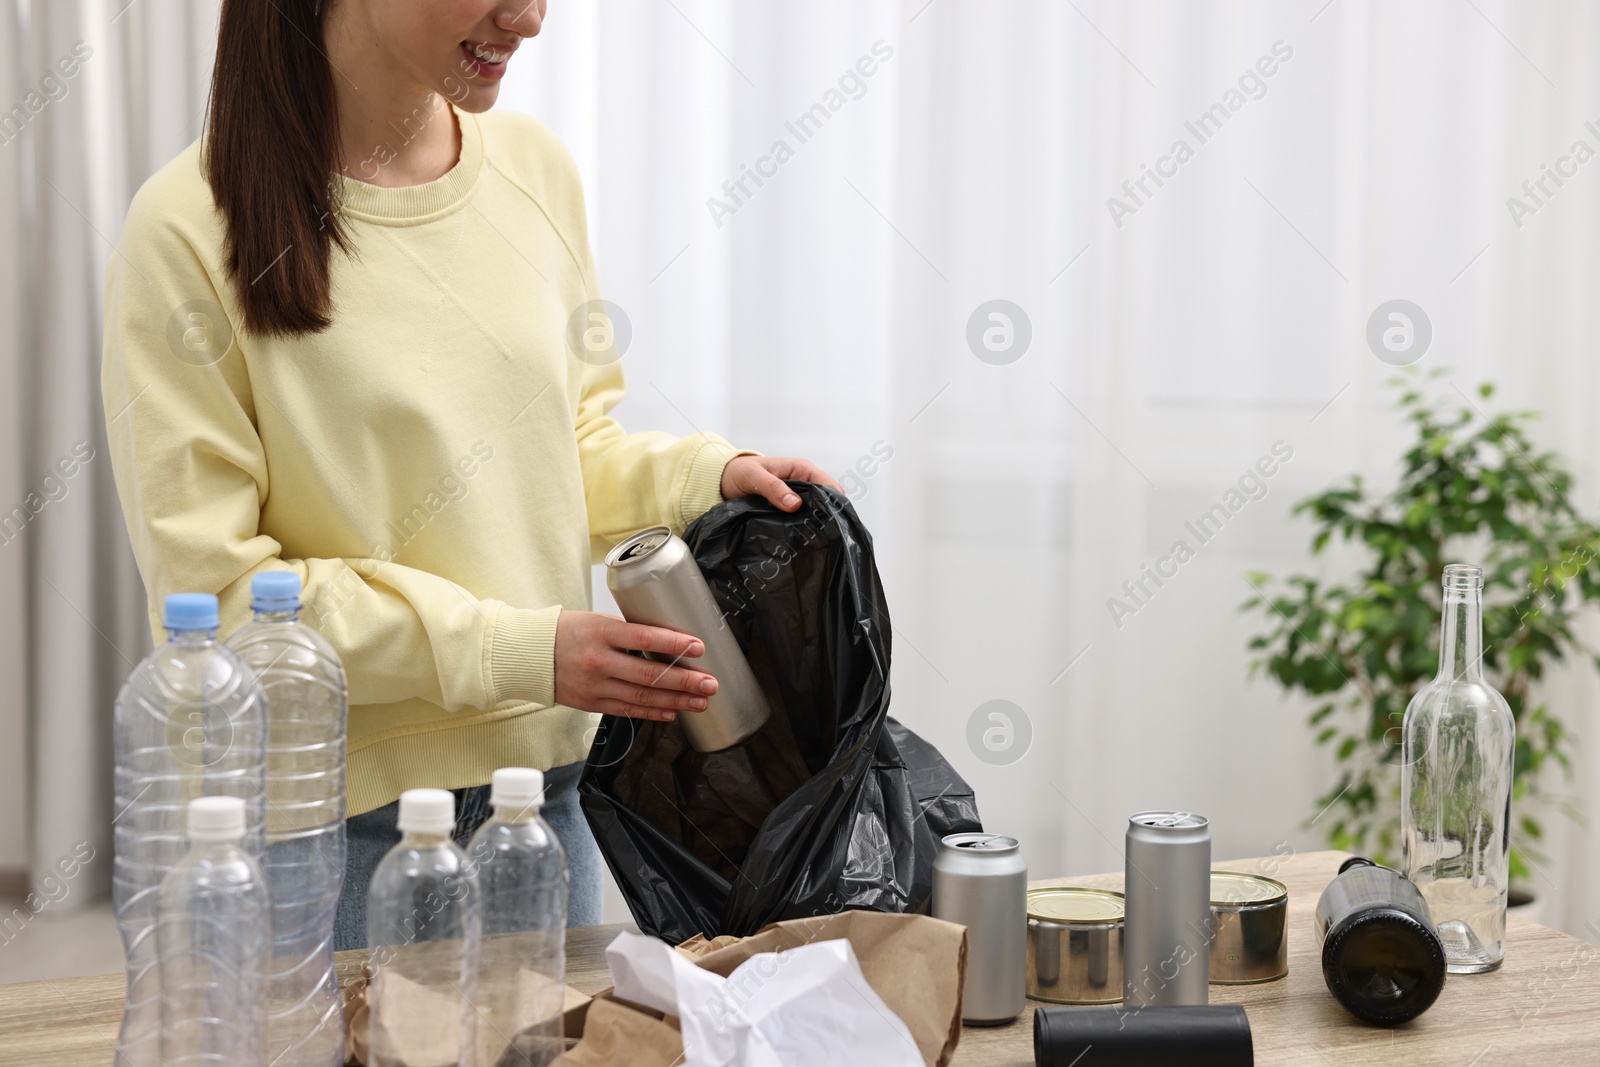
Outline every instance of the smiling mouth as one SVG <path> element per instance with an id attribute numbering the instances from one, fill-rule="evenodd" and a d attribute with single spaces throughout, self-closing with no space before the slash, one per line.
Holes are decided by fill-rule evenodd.
<path id="1" fill-rule="evenodd" d="M 462 41 L 459 46 L 464 57 L 464 67 L 474 75 L 491 80 L 496 80 L 503 76 L 508 62 L 515 50 L 514 46 L 495 45 L 481 42 Z"/>

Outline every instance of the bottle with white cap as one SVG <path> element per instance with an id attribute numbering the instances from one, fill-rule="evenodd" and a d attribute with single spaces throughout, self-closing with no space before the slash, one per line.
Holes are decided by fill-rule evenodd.
<path id="1" fill-rule="evenodd" d="M 480 893 L 465 853 L 450 839 L 455 821 L 454 795 L 443 789 L 411 789 L 400 795 L 398 822 L 403 839 L 383 857 L 374 872 L 368 889 L 367 932 L 372 980 L 369 989 L 368 1067 L 399 1067 L 420 1062 L 472 1065 L 476 1016 L 476 980 L 480 934 Z M 459 1022 L 454 1035 L 420 1028 L 414 1013 L 418 1003 L 450 1004 Z"/>
<path id="2" fill-rule="evenodd" d="M 266 701 L 252 671 L 217 638 L 219 607 L 216 595 L 178 592 L 165 598 L 162 617 L 170 638 L 134 669 L 117 699 L 112 723 L 115 766 L 113 902 L 127 957 L 127 994 L 115 1051 L 118 1067 L 162 1067 L 160 971 L 156 956 L 156 904 L 163 878 L 185 857 L 183 822 L 187 802 L 200 796 L 232 796 L 245 801 L 244 851 L 259 860 L 264 846 Z"/>
<path id="3" fill-rule="evenodd" d="M 551 826 L 541 817 L 544 784 L 542 771 L 526 768 L 502 768 L 493 773 L 490 800 L 492 815 L 476 832 L 467 849 L 481 893 L 483 930 L 478 979 L 480 1020 L 477 1067 L 495 1067 L 511 1049 L 510 1061 L 522 1067 L 545 1067 L 561 1053 L 561 1014 L 569 877 L 564 849 Z"/>
<path id="4" fill-rule="evenodd" d="M 208 796 L 192 800 L 186 808 L 188 854 L 161 882 L 156 905 L 156 943 L 160 980 L 160 1064 L 167 1065 L 195 1063 L 250 1066 L 264 1063 L 270 924 L 269 894 L 263 870 L 245 848 L 246 803 L 235 796 Z"/>
<path id="5" fill-rule="evenodd" d="M 253 670 L 265 694 L 268 708 L 266 850 L 263 862 L 272 896 L 274 936 L 267 1058 L 275 1067 L 341 1067 L 345 1060 L 344 1018 L 333 956 L 333 924 L 346 866 L 345 771 L 347 696 L 346 676 L 336 652 L 322 635 L 299 620 L 302 583 L 297 572 L 279 569 L 260 572 L 251 579 L 253 621 L 236 632 L 226 644 Z"/>

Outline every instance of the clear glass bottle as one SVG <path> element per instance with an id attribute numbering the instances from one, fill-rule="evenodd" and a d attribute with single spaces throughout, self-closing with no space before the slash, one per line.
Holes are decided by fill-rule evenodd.
<path id="1" fill-rule="evenodd" d="M 1505 698 L 1485 680 L 1482 670 L 1482 570 L 1473 565 L 1451 564 L 1444 569 L 1439 674 L 1410 700 L 1403 723 L 1401 802 L 1402 870 L 1425 896 L 1452 973 L 1477 973 L 1496 970 L 1502 963 L 1509 874 L 1509 830 L 1515 734 L 1515 722 Z"/>
<path id="2" fill-rule="evenodd" d="M 113 719 L 115 775 L 113 902 L 127 957 L 127 995 L 115 1051 L 118 1067 L 161 1067 L 161 995 L 155 929 L 157 901 L 163 878 L 185 857 L 183 819 L 187 802 L 203 795 L 229 795 L 246 802 L 245 852 L 260 858 L 264 841 L 266 704 L 253 672 L 215 637 L 219 623 L 218 599 L 211 594 L 181 593 L 166 597 L 162 615 L 170 638 L 134 669 L 117 699 Z"/>
<path id="3" fill-rule="evenodd" d="M 301 580 L 294 571 L 272 570 L 254 575 L 251 585 L 254 620 L 232 635 L 226 644 L 254 671 L 267 699 L 268 717 L 265 868 L 273 904 L 273 947 L 267 1060 L 276 1067 L 341 1067 L 345 1059 L 344 1019 L 333 955 L 333 923 L 346 865 L 345 768 L 347 701 L 346 677 L 336 652 L 319 633 L 299 621 Z"/>
<path id="4" fill-rule="evenodd" d="M 494 813 L 475 833 L 467 849 L 482 899 L 482 938 L 478 976 L 479 1034 L 478 1067 L 494 1067 L 507 1059 L 522 1067 L 547 1067 L 562 1051 L 561 1009 L 569 877 L 564 850 L 554 831 L 540 815 L 544 785 L 542 771 L 525 768 L 502 768 L 493 773 L 490 801 Z"/>
<path id="5" fill-rule="evenodd" d="M 476 1020 L 476 978 L 481 926 L 480 893 L 465 853 L 451 839 L 455 816 L 453 794 L 441 789 L 410 789 L 401 795 L 397 822 L 403 839 L 385 855 L 375 870 L 368 891 L 367 930 L 372 980 L 369 992 L 368 1067 L 397 1067 L 417 1063 L 472 1067 Z M 452 1012 L 460 1021 L 454 1032 L 442 1032 L 432 1024 L 441 1012 Z M 426 1002 L 431 1008 L 419 1019 L 414 1006 Z"/>
<path id="6" fill-rule="evenodd" d="M 216 1067 L 258 1067 L 267 1062 L 264 1053 L 268 967 L 271 939 L 269 898 L 264 872 L 245 848 L 246 804 L 240 797 L 210 796 L 193 800 L 187 807 L 188 854 L 161 882 L 156 908 L 156 938 L 160 977 L 160 1063 L 165 1067 L 209 1065 Z"/>

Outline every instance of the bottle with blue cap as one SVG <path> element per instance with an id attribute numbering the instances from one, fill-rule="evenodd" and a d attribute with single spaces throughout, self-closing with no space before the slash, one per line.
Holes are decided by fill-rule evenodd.
<path id="1" fill-rule="evenodd" d="M 127 1000 L 116 1046 L 118 1067 L 161 1067 L 161 976 L 157 957 L 156 902 L 163 879 L 185 857 L 184 810 L 191 800 L 204 796 L 231 796 L 243 802 L 242 849 L 258 861 L 264 849 L 266 700 L 252 670 L 217 639 L 220 612 L 215 595 L 182 592 L 165 598 L 163 616 L 169 639 L 135 668 L 117 699 L 114 712 L 113 902 L 127 957 Z"/>
<path id="2" fill-rule="evenodd" d="M 345 870 L 345 775 L 347 692 L 345 673 L 336 652 L 323 636 L 300 620 L 302 581 L 295 571 L 274 569 L 255 574 L 251 583 L 253 619 L 229 638 L 227 645 L 254 671 L 266 696 L 268 714 L 265 867 L 273 904 L 272 984 L 266 1061 L 278 1067 L 337 1067 L 344 1062 L 344 1021 L 333 955 L 333 924 Z"/>
<path id="3" fill-rule="evenodd" d="M 497 769 L 492 775 L 490 801 L 493 815 L 475 832 L 467 851 L 482 897 L 482 937 L 478 967 L 479 1066 L 511 1062 L 528 1067 L 546 1067 L 563 1051 L 561 1020 L 569 876 L 564 850 L 552 827 L 541 816 L 544 786 L 541 770 L 513 767 Z"/>

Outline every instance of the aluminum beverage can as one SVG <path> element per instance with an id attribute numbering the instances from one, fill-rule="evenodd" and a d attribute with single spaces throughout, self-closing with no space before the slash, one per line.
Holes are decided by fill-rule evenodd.
<path id="1" fill-rule="evenodd" d="M 1213 934 L 1210 907 L 1211 837 L 1207 818 L 1187 811 L 1145 811 L 1130 816 L 1126 837 L 1124 964 L 1125 1002 L 1130 1008 L 1151 1005 L 1205 1005 L 1208 1001 L 1209 949 Z"/>
<path id="2" fill-rule="evenodd" d="M 968 927 L 968 952 L 962 1012 L 964 1022 L 980 1025 L 1005 1023 L 1019 1015 L 1025 1006 L 1027 963 L 1027 867 L 1015 838 L 979 832 L 944 836 L 933 870 L 932 910 L 934 917 Z"/>
<path id="3" fill-rule="evenodd" d="M 719 752 L 751 738 L 770 718 L 770 705 L 686 543 L 665 526 L 650 528 L 620 542 L 606 555 L 607 584 L 625 619 L 631 622 L 676 630 L 697 637 L 705 647 L 702 657 L 677 661 L 676 665 L 713 675 L 719 685 L 704 711 L 683 710 L 677 716 L 693 749 L 703 752 Z M 672 658 L 650 653 L 652 659 L 672 663 Z"/>

